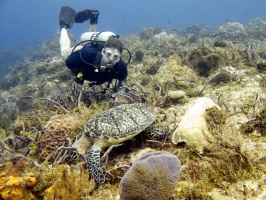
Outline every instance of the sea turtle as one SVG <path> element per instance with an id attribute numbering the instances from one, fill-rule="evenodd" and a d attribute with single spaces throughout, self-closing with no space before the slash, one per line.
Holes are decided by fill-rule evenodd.
<path id="1" fill-rule="evenodd" d="M 106 147 L 119 144 L 127 140 L 132 138 L 148 127 L 154 123 L 157 117 L 156 111 L 151 107 L 146 104 L 140 103 L 135 103 L 129 104 L 120 105 L 105 111 L 95 117 L 91 119 L 84 125 L 83 130 L 81 137 L 74 142 L 72 146 L 81 154 L 86 155 L 86 161 L 88 165 L 88 169 L 90 174 L 94 180 L 98 183 L 103 183 L 105 180 L 104 174 L 100 167 L 100 154 L 102 149 Z M 158 132 L 156 134 L 160 138 L 166 134 Z M 154 136 L 154 133 L 150 134 Z"/>

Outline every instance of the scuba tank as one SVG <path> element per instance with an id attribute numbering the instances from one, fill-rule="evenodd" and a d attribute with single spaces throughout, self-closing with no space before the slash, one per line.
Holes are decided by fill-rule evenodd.
<path id="1" fill-rule="evenodd" d="M 108 31 L 104 31 L 106 32 L 86 32 L 82 34 L 80 38 L 80 42 L 90 41 L 101 42 L 105 42 L 111 37 L 117 37 L 117 35 L 112 32 Z M 83 44 L 84 46 L 84 43 Z"/>

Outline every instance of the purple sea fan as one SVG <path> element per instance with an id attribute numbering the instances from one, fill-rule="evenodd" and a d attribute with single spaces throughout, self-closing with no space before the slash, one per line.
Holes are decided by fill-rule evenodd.
<path id="1" fill-rule="evenodd" d="M 166 200 L 175 199 L 176 191 L 179 175 L 181 164 L 180 160 L 176 156 L 166 152 L 157 151 L 155 152 L 145 154 L 135 161 L 130 169 L 126 172 L 121 181 L 120 186 L 120 191 L 121 197 L 125 200 Z"/>

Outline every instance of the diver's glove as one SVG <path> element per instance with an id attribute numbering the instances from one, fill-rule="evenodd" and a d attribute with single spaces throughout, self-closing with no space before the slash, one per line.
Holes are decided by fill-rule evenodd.
<path id="1" fill-rule="evenodd" d="M 125 89 L 123 85 L 123 81 L 121 81 L 119 80 L 117 85 L 114 89 L 114 92 L 117 93 L 124 93 L 125 91 Z"/>

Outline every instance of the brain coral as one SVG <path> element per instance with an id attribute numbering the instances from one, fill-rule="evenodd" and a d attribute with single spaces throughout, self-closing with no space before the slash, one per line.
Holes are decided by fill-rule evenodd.
<path id="1" fill-rule="evenodd" d="M 76 121 L 77 121 L 75 117 L 67 115 L 56 115 L 52 117 L 51 117 L 44 127 L 44 137 L 40 144 L 40 150 L 39 148 L 40 153 L 39 158 L 41 162 L 47 159 L 47 161 L 52 162 L 55 158 L 55 152 L 59 147 L 64 145 L 67 137 L 73 139 L 79 132 L 78 126 L 74 126 L 77 125 Z"/>
<path id="2" fill-rule="evenodd" d="M 180 160 L 175 156 L 167 152 L 162 152 L 158 151 L 146 154 L 145 154 L 135 161 L 130 169 L 126 172 L 121 181 L 120 186 L 120 193 L 123 199 L 130 200 L 165 200 L 174 199 L 176 191 L 179 175 L 181 164 Z"/>

